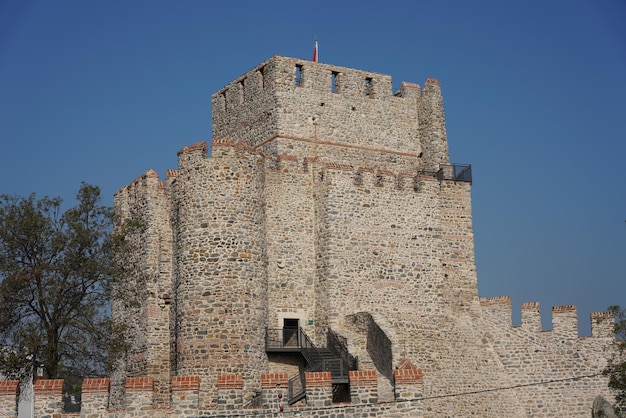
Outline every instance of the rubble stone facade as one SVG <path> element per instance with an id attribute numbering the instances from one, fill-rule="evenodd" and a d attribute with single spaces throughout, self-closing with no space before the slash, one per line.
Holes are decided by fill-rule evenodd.
<path id="1" fill-rule="evenodd" d="M 422 86 L 403 82 L 394 94 L 390 76 L 276 55 L 212 95 L 213 127 L 211 147 L 201 141 L 178 152 L 178 170 L 169 170 L 163 182 L 152 169 L 115 193 L 115 209 L 121 217 L 141 216 L 147 225 L 137 257 L 147 278 L 141 308 L 130 310 L 118 306 L 115 313 L 133 324 L 132 349 L 119 375 L 126 381 L 126 408 L 115 411 L 92 391 L 89 416 L 199 416 L 266 417 L 273 416 L 350 417 L 458 417 L 587 417 L 595 395 L 610 398 L 602 372 L 610 344 L 612 319 L 602 312 L 593 315 L 593 336 L 579 338 L 575 307 L 554 307 L 552 331 L 541 330 L 538 303 L 524 304 L 521 327 L 511 326 L 511 306 L 509 298 L 478 298 L 472 225 L 470 167 L 450 164 L 440 82 L 430 78 Z M 358 360 L 358 369 L 350 371 L 346 399 L 337 400 L 330 372 L 307 370 L 307 363 L 298 355 L 267 350 L 266 329 L 285 330 L 295 324 L 318 347 L 327 347 L 331 338 Z M 288 378 L 303 374 L 307 395 L 294 405 L 287 404 Z"/>

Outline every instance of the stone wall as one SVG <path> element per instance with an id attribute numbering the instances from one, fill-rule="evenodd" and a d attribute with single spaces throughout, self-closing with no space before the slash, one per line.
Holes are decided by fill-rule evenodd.
<path id="1" fill-rule="evenodd" d="M 63 410 L 63 379 L 37 379 L 34 384 L 34 408 L 33 408 L 35 417 L 52 417 L 57 414 L 60 414 Z"/>
<path id="2" fill-rule="evenodd" d="M 259 402 L 255 404 L 245 404 L 242 398 L 244 383 L 242 374 L 221 374 L 216 377 L 218 408 L 210 410 L 199 407 L 200 376 L 174 376 L 170 382 L 171 394 L 167 408 L 156 402 L 157 389 L 152 378 L 148 377 L 127 378 L 125 382 L 124 408 L 112 408 L 110 402 L 110 380 L 105 378 L 87 379 L 83 382 L 82 407 L 80 414 L 62 412 L 62 394 L 63 380 L 44 380 L 36 384 L 35 399 L 35 418 L 68 418 L 72 417 L 93 418 L 119 418 L 142 417 L 172 418 L 213 417 L 247 417 L 270 418 L 283 413 L 287 416 L 301 416 L 327 418 L 344 416 L 357 418 L 374 416 L 405 417 L 422 417 L 421 392 L 421 371 L 415 370 L 411 375 L 417 375 L 417 379 L 406 378 L 400 379 L 403 393 L 412 395 L 397 403 L 377 403 L 375 371 L 358 371 L 350 374 L 354 395 L 352 401 L 334 404 L 329 372 L 306 373 L 307 385 L 310 389 L 306 403 L 290 407 L 287 402 L 287 376 L 283 374 L 262 374 L 259 381 L 252 385 L 259 387 Z M 16 405 L 17 395 L 14 389 L 16 380 L 0 384 L 0 395 L 9 407 L 0 411 L 5 416 L 17 416 Z"/>
<path id="3" fill-rule="evenodd" d="M 430 78 L 423 90 L 416 84 L 402 83 L 399 93 L 393 94 L 391 77 L 387 75 L 284 57 L 275 56 L 234 81 L 213 95 L 213 138 L 244 142 L 272 155 L 287 154 L 318 156 L 345 162 L 359 160 L 388 166 L 413 167 L 418 165 L 427 169 L 438 169 L 440 164 L 448 164 L 447 141 L 439 83 Z"/>
<path id="4" fill-rule="evenodd" d="M 19 390 L 20 386 L 19 381 L 0 381 L 0 411 L 4 411 L 3 413 L 7 416 L 17 416 L 18 410 L 18 406 Z"/>
<path id="5" fill-rule="evenodd" d="M 116 210 L 123 218 L 139 213 L 147 223 L 147 230 L 137 239 L 139 264 L 149 277 L 141 307 L 134 310 L 116 309 L 116 315 L 129 315 L 133 340 L 132 354 L 122 366 L 128 376 L 148 375 L 154 386 L 154 406 L 172 412 L 175 395 L 183 385 L 195 391 L 187 403 L 177 394 L 180 417 L 197 408 L 205 416 L 266 416 L 287 405 L 273 398 L 284 382 L 271 389 L 261 376 L 291 376 L 304 371 L 305 361 L 289 353 L 266 354 L 265 329 L 297 324 L 322 348 L 330 331 L 339 338 L 361 365 L 350 390 L 355 398 L 350 405 L 332 404 L 332 386 L 325 375 L 310 375 L 307 406 L 299 411 L 310 416 L 344 415 L 521 417 L 547 414 L 581 416 L 587 397 L 605 393 L 602 377 L 583 378 L 583 374 L 601 371 L 610 337 L 608 328 L 595 327 L 593 339 L 578 339 L 573 308 L 557 308 L 552 338 L 541 332 L 535 305 L 526 305 L 522 316 L 526 324 L 518 330 L 510 327 L 510 313 L 499 299 L 481 301 L 478 296 L 471 213 L 471 183 L 437 175 L 449 162 L 441 85 L 434 79 L 426 79 L 425 87 L 403 82 L 399 92 L 392 94 L 390 76 L 283 57 L 273 57 L 213 95 L 213 138 L 210 158 L 204 141 L 184 148 L 178 154 L 178 170 L 169 170 L 164 183 L 151 170 L 116 194 Z M 170 376 L 197 376 L 193 383 L 170 382 Z M 554 380 L 536 385 L 533 376 Z M 247 408 L 261 399 L 265 406 L 258 409 Z M 135 396 L 148 397 L 143 389 Z"/>
<path id="6" fill-rule="evenodd" d="M 178 375 L 200 375 L 201 407 L 216 407 L 216 386 L 212 383 L 216 375 L 224 373 L 243 373 L 246 382 L 257 380 L 261 372 L 267 370 L 267 357 L 265 353 L 265 327 L 267 323 L 267 285 L 265 231 L 265 215 L 262 209 L 262 187 L 264 179 L 261 158 L 245 149 L 215 143 L 212 158 L 206 158 L 206 143 L 186 148 L 179 153 L 179 168 L 176 180 L 172 183 L 173 205 L 173 224 L 176 260 L 176 361 Z"/>
<path id="7" fill-rule="evenodd" d="M 132 183 L 115 194 L 115 212 L 122 218 L 140 220 L 143 224 L 142 231 L 132 237 L 134 247 L 140 255 L 135 261 L 137 274 L 133 277 L 129 277 L 125 283 L 118 283 L 118 292 L 126 293 L 123 298 L 114 302 L 114 315 L 129 327 L 127 335 L 131 336 L 129 342 L 131 349 L 127 356 L 118 367 L 125 368 L 126 372 L 119 377 L 149 375 L 154 377 L 157 390 L 156 403 L 166 407 L 169 401 L 171 366 L 171 342 L 172 338 L 170 324 L 172 290 L 172 242 L 173 238 L 170 219 L 171 202 L 163 184 L 154 170 L 149 170 Z M 121 386 L 121 380 L 114 380 L 114 386 Z M 128 295 L 134 295 L 136 300 L 128 300 Z"/>
<path id="8" fill-rule="evenodd" d="M 304 162 L 284 156 L 280 156 L 275 160 L 271 158 L 266 160 L 266 171 L 263 197 L 266 217 L 265 231 L 267 243 L 268 307 L 268 326 L 272 328 L 282 328 L 285 318 L 300 319 L 299 326 L 303 328 L 307 334 L 314 335 L 315 331 L 314 323 L 310 322 L 314 317 L 315 307 L 315 289 L 319 279 L 316 270 L 315 196 L 313 179 L 310 171 L 305 170 Z"/>
<path id="9" fill-rule="evenodd" d="M 599 394 L 608 399 L 612 399 L 607 387 L 607 380 L 601 373 L 605 366 L 613 338 L 611 331 L 613 324 L 613 317 L 607 313 L 592 313 L 592 337 L 578 337 L 577 314 L 575 306 L 561 306 L 552 308 L 553 330 L 542 331 L 539 303 L 526 303 L 522 305 L 522 322 L 520 326 L 512 326 L 512 313 L 510 297 L 482 298 L 480 299 L 484 314 L 482 331 L 485 339 L 489 341 L 500 358 L 506 374 L 510 376 L 512 385 L 518 387 L 515 392 L 524 408 L 526 416 L 541 417 L 568 416 L 587 416 L 594 399 Z"/>

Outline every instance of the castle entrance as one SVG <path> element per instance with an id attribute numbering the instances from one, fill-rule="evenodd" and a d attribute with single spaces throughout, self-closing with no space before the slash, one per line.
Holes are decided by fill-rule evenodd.
<path id="1" fill-rule="evenodd" d="M 295 318 L 283 318 L 283 341 L 285 347 L 298 347 L 298 339 L 299 319 Z"/>

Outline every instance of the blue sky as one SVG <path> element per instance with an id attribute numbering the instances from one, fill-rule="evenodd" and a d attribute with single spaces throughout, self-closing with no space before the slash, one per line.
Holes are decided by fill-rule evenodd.
<path id="1" fill-rule="evenodd" d="M 295 1 L 169 1 L 0 0 L 0 193 L 64 197 L 69 204 L 82 181 L 101 186 L 107 204 L 111 204 L 114 192 L 152 167 L 163 177 L 167 168 L 176 168 L 176 153 L 182 146 L 211 138 L 210 94 L 274 54 L 310 59 L 315 35 L 320 44 L 320 62 L 390 74 L 397 88 L 402 80 L 421 84 L 429 76 L 442 82 L 452 162 L 473 164 L 473 212 L 480 296 L 511 295 L 516 323 L 522 301 L 540 301 L 545 328 L 550 328 L 550 308 L 559 305 L 577 304 L 582 334 L 589 334 L 589 314 L 615 304 L 626 305 L 626 24 L 625 0 L 427 1 Z"/>

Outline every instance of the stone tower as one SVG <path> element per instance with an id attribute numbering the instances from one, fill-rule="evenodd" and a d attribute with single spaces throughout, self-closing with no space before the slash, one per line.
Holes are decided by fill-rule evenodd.
<path id="1" fill-rule="evenodd" d="M 245 394 L 251 400 L 259 390 L 262 374 L 297 375 L 307 368 L 307 360 L 288 351 L 269 349 L 272 336 L 277 334 L 283 350 L 292 333 L 323 349 L 332 347 L 358 362 L 358 370 L 375 370 L 379 401 L 399 400 L 397 370 L 410 366 L 424 369 L 424 416 L 526 416 L 529 410 L 515 391 L 491 389 L 512 387 L 525 381 L 505 366 L 498 339 L 506 337 L 506 315 L 498 301 L 480 301 L 477 290 L 472 228 L 470 167 L 450 164 L 440 83 L 429 77 L 423 87 L 406 82 L 393 94 L 391 76 L 284 57 L 274 56 L 212 95 L 213 129 L 210 157 L 204 141 L 184 148 L 178 153 L 178 170 L 169 170 L 163 183 L 152 170 L 115 194 L 115 207 L 121 217 L 140 216 L 148 226 L 140 237 L 139 265 L 147 277 L 141 308 L 133 310 L 118 308 L 115 314 L 133 319 L 132 350 L 122 368 L 128 376 L 148 375 L 155 379 L 156 404 L 167 407 L 171 376 L 200 375 L 199 406 L 206 411 L 218 407 L 218 376 L 241 375 Z M 534 403 L 540 394 L 527 395 Z"/>

